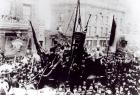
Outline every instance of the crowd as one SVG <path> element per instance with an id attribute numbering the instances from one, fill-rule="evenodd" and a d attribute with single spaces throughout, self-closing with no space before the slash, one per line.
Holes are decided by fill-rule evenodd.
<path id="1" fill-rule="evenodd" d="M 12 70 L 7 69 L 5 70 L 1 70 L 0 79 L 1 80 L 7 81 L 8 85 L 8 87 L 4 89 L 8 92 L 10 89 L 15 88 L 31 89 L 35 89 L 37 90 L 45 87 L 46 85 L 55 88 L 55 94 L 52 95 L 137 95 L 140 91 L 140 68 L 139 63 L 133 56 L 126 58 L 126 53 L 123 52 L 118 50 L 117 53 L 109 53 L 107 56 L 97 48 L 97 50 L 95 53 L 94 57 L 91 57 L 91 55 L 85 52 L 82 56 L 82 57 L 81 61 L 74 61 L 72 65 L 70 63 L 70 47 L 66 46 L 67 47 L 61 47 L 55 48 L 51 48 L 49 53 L 45 53 L 45 59 L 43 64 L 34 57 L 33 54 L 27 54 L 24 56 L 17 57 L 12 60 L 7 59 L 3 65 L 2 61 L 0 62 L 1 66 L 6 64 L 10 65 Z M 80 65 L 75 63 L 76 62 L 81 62 Z M 99 67 L 97 66 L 102 66 L 103 68 L 97 68 Z M 98 62 L 99 65 L 95 64 Z M 95 68 L 90 68 L 91 66 Z M 102 69 L 106 70 L 104 72 Z M 99 73 L 104 73 L 103 75 Z M 88 73 L 91 72 L 93 73 Z M 73 78 L 68 78 L 71 77 Z"/>

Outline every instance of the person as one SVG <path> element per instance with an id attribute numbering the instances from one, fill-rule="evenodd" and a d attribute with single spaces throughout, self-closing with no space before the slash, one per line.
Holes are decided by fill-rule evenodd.
<path id="1" fill-rule="evenodd" d="M 100 47 L 97 47 L 97 50 L 95 52 L 95 56 L 94 54 L 95 59 L 100 59 L 103 55 L 103 53 L 100 49 Z"/>
<path id="2" fill-rule="evenodd" d="M 0 53 L 2 57 L 2 62 L 3 62 L 5 58 L 4 52 L 0 47 Z"/>
<path id="3" fill-rule="evenodd" d="M 93 70 L 94 71 L 96 75 L 100 76 L 104 76 L 105 74 L 105 68 L 101 61 L 101 59 L 104 55 L 102 51 L 101 52 L 100 47 L 97 47 L 97 50 L 95 52 L 95 61 L 93 65 L 92 64 Z"/>
<path id="4" fill-rule="evenodd" d="M 0 81 L 0 95 L 8 95 L 5 93 L 7 93 L 9 88 L 9 84 L 5 81 L 4 77 L 1 76 Z"/>
<path id="5" fill-rule="evenodd" d="M 6 95 L 6 93 L 3 87 L 0 87 L 0 95 Z"/>
<path id="6" fill-rule="evenodd" d="M 64 46 L 61 46 L 60 49 L 59 54 L 62 58 L 63 57 L 64 51 Z"/>

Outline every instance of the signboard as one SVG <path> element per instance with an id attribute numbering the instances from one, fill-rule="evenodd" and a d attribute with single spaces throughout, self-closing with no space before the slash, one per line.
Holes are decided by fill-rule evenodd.
<path id="1" fill-rule="evenodd" d="M 5 38 L 6 38 L 5 49 L 5 55 L 8 56 L 13 56 L 18 55 L 16 56 L 24 55 L 26 52 L 27 47 L 28 43 L 28 39 L 25 40 L 16 36 L 13 35 L 9 36 L 11 35 L 6 35 Z"/>

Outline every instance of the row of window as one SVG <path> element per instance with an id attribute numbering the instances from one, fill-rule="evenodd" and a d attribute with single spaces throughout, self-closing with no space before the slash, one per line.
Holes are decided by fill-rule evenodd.
<path id="1" fill-rule="evenodd" d="M 105 37 L 109 35 L 110 33 L 111 26 L 110 28 L 111 24 L 112 26 L 113 15 L 111 14 L 112 15 L 107 14 L 105 15 L 101 12 L 97 14 L 92 13 L 91 15 L 92 15 L 90 20 L 89 22 L 88 31 L 87 35 L 90 36 L 94 36 L 98 34 L 98 35 L 102 37 L 106 36 Z M 66 27 L 64 26 L 65 22 L 66 24 L 69 23 L 68 18 L 67 20 L 65 19 L 67 15 L 66 14 L 62 12 L 58 12 L 58 17 L 57 17 L 59 25 L 62 25 L 62 27 Z M 117 24 L 117 26 L 120 26 L 121 28 L 123 20 L 122 17 L 119 17 L 115 16 L 115 20 Z M 82 12 L 81 11 L 81 16 L 83 19 L 82 18 L 82 23 L 86 22 L 88 18 L 88 17 L 87 15 L 92 12 L 89 12 L 86 14 Z M 67 30 L 71 31 L 72 29 L 70 28 Z M 86 15 L 86 19 L 84 19 L 85 17 Z M 74 25 L 70 25 L 70 27 L 72 26 Z M 72 12 L 67 13 L 69 14 Z M 73 22 L 74 21 L 70 22 L 73 23 Z"/>
<path id="2" fill-rule="evenodd" d="M 90 21 L 90 24 L 94 24 L 98 23 L 102 24 L 109 25 L 111 24 L 113 17 L 112 15 L 112 17 L 106 16 L 100 15 L 102 16 L 98 15 L 100 16 L 96 15 L 92 15 L 92 17 Z M 123 21 L 123 20 L 124 19 L 115 17 L 115 20 L 117 24 L 121 25 Z"/>
<path id="3" fill-rule="evenodd" d="M 86 40 L 85 44 L 87 48 L 88 47 L 96 47 L 97 45 L 97 40 Z M 99 44 L 101 47 L 105 47 L 107 44 L 107 40 L 99 40 Z"/>
<path id="4" fill-rule="evenodd" d="M 98 34 L 99 36 L 104 37 L 105 35 L 105 37 L 109 35 L 109 31 L 108 27 L 101 27 L 97 29 L 96 25 L 95 27 L 93 26 L 88 26 L 88 29 L 87 36 L 94 36 Z"/>

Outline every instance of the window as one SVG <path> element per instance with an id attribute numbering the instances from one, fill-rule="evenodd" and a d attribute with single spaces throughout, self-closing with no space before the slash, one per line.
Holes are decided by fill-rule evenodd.
<path id="1" fill-rule="evenodd" d="M 93 44 L 91 39 L 90 41 L 89 39 L 89 47 L 92 47 L 92 43 Z"/>
<path id="2" fill-rule="evenodd" d="M 100 46 L 105 47 L 106 45 L 106 40 L 100 40 Z"/>
<path id="3" fill-rule="evenodd" d="M 120 25 L 121 25 L 123 21 L 121 17 L 120 21 Z"/>
<path id="4" fill-rule="evenodd" d="M 96 47 L 97 45 L 97 40 L 93 40 L 93 47 Z"/>
<path id="5" fill-rule="evenodd" d="M 115 22 L 119 21 L 118 20 L 118 18 L 115 18 Z"/>
<path id="6" fill-rule="evenodd" d="M 88 35 L 91 36 L 91 26 L 88 26 Z"/>
<path id="7" fill-rule="evenodd" d="M 102 37 L 103 35 L 103 27 L 101 27 L 101 31 L 100 32 Z"/>
<path id="8" fill-rule="evenodd" d="M 47 43 L 47 37 L 45 37 L 45 46 Z"/>
<path id="9" fill-rule="evenodd" d="M 89 45 L 89 40 L 87 40 L 86 43 L 86 47 L 90 46 Z"/>
<path id="10" fill-rule="evenodd" d="M 95 31 L 94 28 L 95 30 L 94 26 L 91 26 L 91 36 L 93 37 L 95 35 Z"/>
<path id="11" fill-rule="evenodd" d="M 87 40 L 86 43 L 86 47 L 92 47 L 93 43 L 93 41 L 91 40 Z"/>
<path id="12" fill-rule="evenodd" d="M 97 22 L 98 17 L 99 16 L 95 15 L 95 22 Z"/>
<path id="13" fill-rule="evenodd" d="M 23 16 L 26 20 L 30 20 L 31 18 L 31 6 L 26 4 L 24 4 L 23 7 Z"/>
<path id="14" fill-rule="evenodd" d="M 64 21 L 63 22 L 64 17 L 63 13 L 59 12 L 58 14 L 57 21 L 58 25 L 62 25 Z"/>
<path id="15" fill-rule="evenodd" d="M 104 23 L 104 19 L 102 15 L 101 17 L 101 19 L 102 25 Z"/>
<path id="16" fill-rule="evenodd" d="M 63 14 L 61 13 L 59 13 L 58 20 L 61 24 L 63 20 Z"/>
<path id="17" fill-rule="evenodd" d="M 63 18 L 62 13 L 60 13 L 59 16 L 59 20 L 61 23 L 62 20 L 62 16 Z"/>
<path id="18" fill-rule="evenodd" d="M 94 32 L 96 35 L 97 31 L 97 27 L 94 27 Z"/>
<path id="19" fill-rule="evenodd" d="M 105 34 L 107 35 L 105 35 L 107 38 L 108 34 L 108 28 L 105 29 Z"/>
<path id="20" fill-rule="evenodd" d="M 106 20 L 107 25 L 109 21 L 109 17 L 107 15 Z"/>

